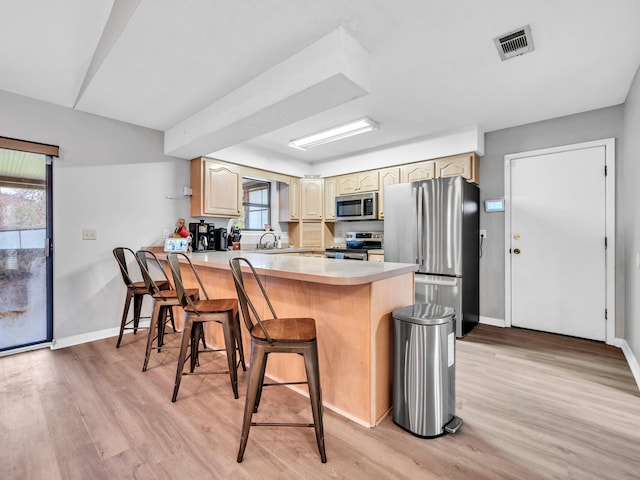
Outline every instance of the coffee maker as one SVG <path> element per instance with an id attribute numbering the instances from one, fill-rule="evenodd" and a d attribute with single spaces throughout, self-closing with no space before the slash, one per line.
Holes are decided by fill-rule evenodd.
<path id="1" fill-rule="evenodd" d="M 215 250 L 215 245 L 214 240 L 215 236 L 212 232 L 216 231 L 213 224 L 204 223 L 204 220 L 200 220 L 200 223 L 189 223 L 189 230 L 192 237 L 192 252 L 200 251 Z"/>

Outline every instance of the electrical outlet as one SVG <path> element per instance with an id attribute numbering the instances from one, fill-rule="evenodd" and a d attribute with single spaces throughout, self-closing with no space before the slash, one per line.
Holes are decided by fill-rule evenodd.
<path id="1" fill-rule="evenodd" d="M 97 233 L 95 229 L 83 229 L 82 232 L 82 239 L 85 240 L 96 240 L 97 238 Z"/>
<path id="2" fill-rule="evenodd" d="M 484 239 L 486 239 L 487 238 L 486 231 L 487 230 L 481 229 L 480 232 L 480 237 Z"/>

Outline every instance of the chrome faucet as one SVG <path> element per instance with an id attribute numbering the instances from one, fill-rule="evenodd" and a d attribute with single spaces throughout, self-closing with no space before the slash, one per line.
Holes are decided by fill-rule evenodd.
<path id="1" fill-rule="evenodd" d="M 259 242 L 257 246 L 258 249 L 264 249 L 275 248 L 277 244 L 278 237 L 277 236 L 274 232 L 270 231 L 268 231 L 263 234 L 260 238 Z M 266 243 L 263 247 L 263 240 L 266 235 L 271 235 L 275 238 L 272 244 Z"/>

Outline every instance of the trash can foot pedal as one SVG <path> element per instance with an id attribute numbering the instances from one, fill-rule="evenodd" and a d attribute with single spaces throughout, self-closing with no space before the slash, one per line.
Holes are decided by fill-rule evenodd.
<path id="1" fill-rule="evenodd" d="M 463 424 L 463 420 L 460 418 L 456 416 L 454 416 L 452 420 L 444 426 L 444 428 L 445 432 L 450 433 L 456 433 L 460 428 Z"/>

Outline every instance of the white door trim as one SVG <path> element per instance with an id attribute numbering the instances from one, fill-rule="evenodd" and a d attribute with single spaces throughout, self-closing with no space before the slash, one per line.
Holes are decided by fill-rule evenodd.
<path id="1" fill-rule="evenodd" d="M 511 327 L 512 323 L 511 278 L 511 255 L 507 246 L 510 245 L 511 225 L 511 179 L 510 169 L 512 160 L 528 157 L 603 146 L 605 150 L 605 163 L 607 170 L 607 175 L 605 179 L 605 199 L 606 203 L 605 216 L 607 243 L 607 248 L 605 256 L 606 265 L 605 294 L 607 314 L 606 329 L 606 344 L 617 345 L 619 343 L 615 337 L 616 316 L 615 311 L 615 208 L 615 137 L 600 140 L 512 154 L 505 155 L 504 160 L 505 223 L 504 227 L 505 239 L 505 326 Z"/>

